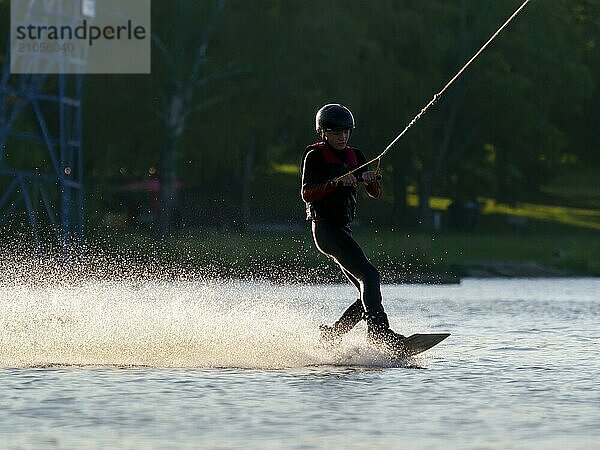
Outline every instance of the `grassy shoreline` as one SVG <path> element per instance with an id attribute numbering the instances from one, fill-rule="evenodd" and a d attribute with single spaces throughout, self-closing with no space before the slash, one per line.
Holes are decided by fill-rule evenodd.
<path id="1" fill-rule="evenodd" d="M 443 233 L 436 235 L 421 232 L 385 231 L 359 228 L 355 232 L 355 238 L 363 247 L 370 260 L 379 268 L 384 282 L 425 282 L 434 283 L 457 282 L 459 277 L 469 275 L 470 267 L 493 267 L 497 264 L 512 268 L 503 276 L 519 276 L 520 268 L 537 267 L 540 276 L 556 274 L 575 276 L 600 276 L 600 240 L 597 232 L 585 230 L 567 233 L 560 229 L 531 234 L 499 233 Z M 219 277 L 232 278 L 268 279 L 280 282 L 313 282 L 344 281 L 335 265 L 316 250 L 308 230 L 235 232 L 224 232 L 207 229 L 189 229 L 180 231 L 163 243 L 157 244 L 148 233 L 138 231 L 101 233 L 91 238 L 94 244 L 110 253 L 127 252 L 141 261 L 148 259 L 186 267 L 190 270 L 209 271 Z M 521 276 L 535 276 L 536 272 L 526 271 Z"/>

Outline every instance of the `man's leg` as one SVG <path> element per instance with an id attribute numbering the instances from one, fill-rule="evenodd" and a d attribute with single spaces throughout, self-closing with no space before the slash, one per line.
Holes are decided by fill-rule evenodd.
<path id="1" fill-rule="evenodd" d="M 355 281 L 360 293 L 365 313 L 373 315 L 384 310 L 381 302 L 380 281 L 379 272 L 369 261 L 360 247 L 352 237 L 348 229 L 330 224 L 326 222 L 315 222 L 313 226 L 313 234 L 317 247 L 321 252 L 335 260 L 351 281 Z"/>
<path id="2" fill-rule="evenodd" d="M 348 332 L 364 318 L 364 309 L 362 304 L 362 300 L 359 298 L 347 308 L 341 316 L 332 326 L 326 325 L 320 325 L 321 339 L 325 342 L 334 343 L 340 340 L 342 336 Z M 341 270 L 351 283 L 355 285 L 360 295 L 360 284 L 356 278 L 354 277 L 342 267 L 340 266 Z"/>
<path id="3" fill-rule="evenodd" d="M 385 342 L 386 344 L 397 341 L 404 337 L 390 331 L 387 316 L 383 308 L 380 289 L 380 279 L 379 272 L 369 261 L 360 247 L 352 237 L 349 229 L 332 225 L 325 222 L 313 223 L 313 235 L 317 246 L 321 252 L 334 259 L 342 268 L 346 272 L 358 281 L 363 306 L 367 322 L 369 338 L 373 342 Z"/>
<path id="4" fill-rule="evenodd" d="M 325 341 L 334 341 L 338 340 L 360 322 L 364 317 L 364 311 L 361 299 L 358 299 L 346 309 L 342 315 L 332 326 L 326 325 L 320 325 L 321 338 Z"/>
<path id="5" fill-rule="evenodd" d="M 346 333 L 356 326 L 364 317 L 365 313 L 362 301 L 359 297 L 357 300 L 346 309 L 338 321 L 334 324 L 334 328 L 342 334 Z M 361 292 L 360 282 L 350 273 L 341 266 L 340 265 L 341 270 L 351 283 L 358 289 L 359 296 Z"/>

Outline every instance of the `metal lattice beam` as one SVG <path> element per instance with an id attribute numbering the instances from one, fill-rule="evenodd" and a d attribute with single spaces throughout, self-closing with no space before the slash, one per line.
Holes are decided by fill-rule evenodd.
<path id="1" fill-rule="evenodd" d="M 54 238 L 64 245 L 81 240 L 83 236 L 83 176 L 82 153 L 82 95 L 83 75 L 10 74 L 10 64 L 4 64 L 0 86 L 0 226 L 16 215 L 25 213 L 34 242 L 38 245 L 44 239 L 43 230 L 50 229 Z M 33 65 L 63 64 L 58 54 L 55 61 L 47 55 L 40 55 L 40 61 L 32 61 Z M 57 0 L 54 14 L 63 14 L 61 2 Z M 29 7 L 34 8 L 38 2 L 32 0 Z M 5 60 L 10 61 L 10 45 Z"/>

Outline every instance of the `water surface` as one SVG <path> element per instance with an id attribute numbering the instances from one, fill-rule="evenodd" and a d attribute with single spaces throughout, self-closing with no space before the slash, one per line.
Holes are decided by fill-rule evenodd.
<path id="1" fill-rule="evenodd" d="M 391 362 L 366 345 L 364 325 L 351 332 L 336 352 L 317 347 L 317 324 L 334 320 L 355 295 L 349 286 L 282 286 L 265 283 L 207 282 L 98 282 L 5 285 L 0 292 L 0 447 L 7 448 L 356 448 L 600 448 L 600 351 L 600 280 L 594 279 L 518 280 L 466 280 L 455 286 L 384 286 L 383 294 L 393 328 L 402 333 L 448 331 L 453 335 L 433 350 L 404 362 Z"/>

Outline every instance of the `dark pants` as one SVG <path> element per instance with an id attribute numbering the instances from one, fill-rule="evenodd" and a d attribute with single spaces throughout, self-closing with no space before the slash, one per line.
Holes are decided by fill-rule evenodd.
<path id="1" fill-rule="evenodd" d="M 360 294 L 360 299 L 348 309 L 336 324 L 341 332 L 348 331 L 365 316 L 368 323 L 374 321 L 388 327 L 387 320 L 382 304 L 382 298 L 380 288 L 380 276 L 378 271 L 370 262 L 360 247 L 352 237 L 350 228 L 346 226 L 341 226 L 322 221 L 312 223 L 312 231 L 314 240 L 317 247 L 322 253 L 331 258 L 340 266 L 344 274 L 357 288 Z"/>

